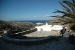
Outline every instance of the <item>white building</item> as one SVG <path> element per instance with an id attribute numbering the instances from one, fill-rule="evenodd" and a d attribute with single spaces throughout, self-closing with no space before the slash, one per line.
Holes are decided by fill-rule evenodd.
<path id="1" fill-rule="evenodd" d="M 63 29 L 63 26 L 59 25 L 55 25 L 51 26 L 53 25 L 48 25 L 48 23 L 45 24 L 47 25 L 38 26 L 34 27 L 37 28 L 37 31 L 48 31 L 55 30 L 59 30 Z"/>

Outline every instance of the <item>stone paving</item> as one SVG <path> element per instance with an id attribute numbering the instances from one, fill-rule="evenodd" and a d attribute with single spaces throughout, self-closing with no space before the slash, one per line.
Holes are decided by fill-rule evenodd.
<path id="1" fill-rule="evenodd" d="M 57 31 L 37 31 L 29 34 L 27 34 L 23 36 L 32 37 L 42 37 L 53 36 L 59 36 L 59 32 Z"/>
<path id="2" fill-rule="evenodd" d="M 75 45 L 73 44 L 69 44 L 68 37 L 68 35 L 67 37 L 65 33 L 64 36 L 65 37 L 59 37 L 59 40 L 54 40 L 47 43 L 42 44 L 38 45 L 29 45 L 31 46 L 22 45 L 24 46 L 20 45 L 12 44 L 4 42 L 1 37 L 0 40 L 0 50 L 75 50 Z M 48 33 L 46 32 L 42 32 L 43 33 Z M 34 31 L 34 33 L 35 33 L 35 32 Z M 53 34 L 53 33 L 52 32 L 52 34 Z M 44 35 L 45 35 L 46 34 L 44 34 Z M 40 32 L 40 33 L 41 33 L 41 32 Z"/>
<path id="3" fill-rule="evenodd" d="M 69 44 L 67 38 L 62 38 L 64 37 L 60 38 L 60 40 L 58 41 L 51 41 L 51 42 L 39 45 L 35 45 L 27 46 L 23 45 L 22 47 L 22 45 L 18 45 L 6 43 L 0 39 L 0 50 L 75 50 L 75 45 Z"/>
<path id="4" fill-rule="evenodd" d="M 65 31 L 67 32 L 65 32 L 63 37 L 69 37 L 69 32 Z"/>

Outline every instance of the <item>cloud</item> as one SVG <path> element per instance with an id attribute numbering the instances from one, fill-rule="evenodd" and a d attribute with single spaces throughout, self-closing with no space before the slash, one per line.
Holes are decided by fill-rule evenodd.
<path id="1" fill-rule="evenodd" d="M 46 15 L 47 17 L 51 15 Z"/>
<path id="2" fill-rule="evenodd" d="M 34 16 L 35 19 L 37 16 Z"/>

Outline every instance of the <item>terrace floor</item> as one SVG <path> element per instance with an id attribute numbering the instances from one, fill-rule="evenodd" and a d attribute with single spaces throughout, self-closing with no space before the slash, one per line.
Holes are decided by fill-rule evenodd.
<path id="1" fill-rule="evenodd" d="M 59 32 L 57 31 L 38 31 L 28 34 L 22 36 L 33 37 L 42 37 L 53 36 L 59 36 Z"/>
<path id="2" fill-rule="evenodd" d="M 26 45 L 21 46 L 23 45 L 17 45 L 4 42 L 0 37 L 0 50 L 75 50 L 75 45 L 71 44 L 68 43 L 68 39 L 63 37 L 58 40 L 60 41 L 52 41 L 44 44 L 36 45 L 24 46 Z"/>
<path id="3" fill-rule="evenodd" d="M 75 50 L 75 44 L 69 44 L 68 37 L 69 36 L 65 36 L 63 37 L 59 37 L 59 40 L 58 41 L 54 40 L 47 43 L 42 44 L 38 45 L 31 45 L 29 46 L 23 45 L 24 46 L 20 45 L 12 44 L 4 42 L 0 36 L 0 50 Z M 42 36 L 56 36 L 57 35 L 58 31 L 53 31 L 49 32 L 43 31 L 39 32 L 37 31 L 30 34 L 25 35 L 31 37 L 32 37 L 32 34 L 34 37 L 38 36 L 36 37 L 40 36 L 38 37 Z M 55 35 L 55 34 L 56 34 L 56 35 Z"/>

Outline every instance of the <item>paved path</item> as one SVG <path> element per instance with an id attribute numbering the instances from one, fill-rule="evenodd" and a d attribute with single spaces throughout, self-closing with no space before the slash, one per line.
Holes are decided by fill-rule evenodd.
<path id="1" fill-rule="evenodd" d="M 65 31 L 67 32 L 65 32 L 63 37 L 69 37 L 69 32 Z"/>
<path id="2" fill-rule="evenodd" d="M 53 36 L 59 36 L 58 33 L 58 31 L 37 31 L 29 34 L 27 34 L 23 36 L 32 37 L 42 37 Z"/>
<path id="3" fill-rule="evenodd" d="M 44 44 L 38 45 L 25 46 L 24 44 L 24 46 L 20 45 L 18 45 L 6 43 L 0 38 L 0 50 L 75 50 L 75 45 L 71 44 L 68 43 L 68 36 L 69 36 L 68 32 L 66 32 L 63 37 L 59 37 L 59 39 L 60 40 L 56 41 L 55 40 Z"/>
<path id="4" fill-rule="evenodd" d="M 60 41 L 51 41 L 51 42 L 39 45 L 35 45 L 27 46 L 24 45 L 24 46 L 12 44 L 6 43 L 0 39 L 0 50 L 75 50 L 75 46 L 71 44 L 70 45 L 67 41 L 67 38 L 63 37 L 62 37 L 58 40 Z"/>

